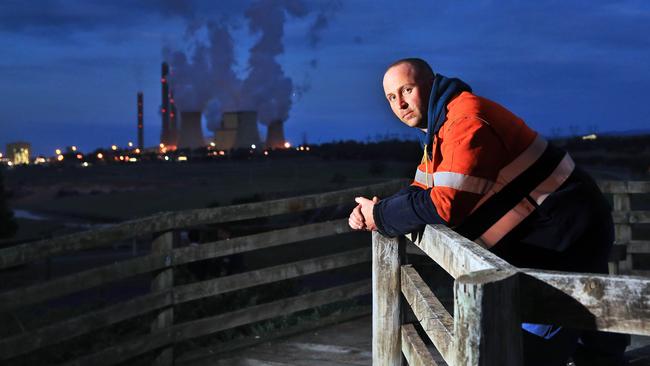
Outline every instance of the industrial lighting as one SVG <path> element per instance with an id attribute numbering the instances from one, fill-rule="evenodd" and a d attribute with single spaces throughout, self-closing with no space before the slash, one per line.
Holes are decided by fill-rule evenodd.
<path id="1" fill-rule="evenodd" d="M 582 136 L 582 140 L 595 140 L 597 139 L 597 135 L 595 134 L 590 134 L 588 135 Z"/>
<path id="2" fill-rule="evenodd" d="M 179 161 L 186 161 L 189 159 L 185 156 L 180 156 L 176 159 Z"/>
<path id="3" fill-rule="evenodd" d="M 310 151 L 310 147 L 308 146 L 304 148 L 307 150 L 305 151 Z"/>
<path id="4" fill-rule="evenodd" d="M 127 161 L 132 162 L 137 162 L 137 158 L 133 157 L 132 157 Z"/>
<path id="5" fill-rule="evenodd" d="M 8 160 L 7 165 L 11 167 L 12 165 L 13 167 L 13 164 L 10 160 L 9 162 Z"/>
<path id="6" fill-rule="evenodd" d="M 58 155 L 57 158 L 58 161 L 62 161 L 64 160 L 64 156 L 62 155 Z"/>
<path id="7" fill-rule="evenodd" d="M 304 149 L 304 146 L 300 146 L 300 151 L 304 151 L 305 147 Z"/>
<path id="8" fill-rule="evenodd" d="M 128 146 L 131 147 L 133 147 L 133 143 L 132 142 L 128 142 Z"/>
<path id="9" fill-rule="evenodd" d="M 215 142 L 210 142 L 210 146 L 213 147 L 217 146 L 216 145 Z"/>
<path id="10" fill-rule="evenodd" d="M 3 156 L 2 152 L 1 154 L 0 152 L 0 158 L 4 157 Z"/>
<path id="11" fill-rule="evenodd" d="M 119 160 L 123 161 L 124 160 L 124 156 L 119 156 Z"/>
<path id="12" fill-rule="evenodd" d="M 111 148 L 114 152 L 115 151 L 117 150 L 117 146 L 116 145 L 112 145 Z"/>
<path id="13" fill-rule="evenodd" d="M 164 160 L 167 161 L 169 161 L 169 156 L 164 156 Z"/>
<path id="14" fill-rule="evenodd" d="M 55 152 L 56 155 L 61 155 L 61 150 L 60 149 L 56 149 Z"/>
<path id="15" fill-rule="evenodd" d="M 77 150 L 77 147 L 75 146 L 71 146 L 71 150 L 74 152 L 78 151 Z"/>
<path id="16" fill-rule="evenodd" d="M 135 151 L 136 154 L 140 154 L 140 152 L 141 152 L 139 148 L 136 148 Z"/>
<path id="17" fill-rule="evenodd" d="M 251 148 L 254 149 L 256 149 L 256 145 L 255 144 L 251 144 Z"/>
<path id="18" fill-rule="evenodd" d="M 220 156 L 224 156 L 225 155 L 225 151 L 221 150 L 220 149 L 219 154 Z"/>
<path id="19" fill-rule="evenodd" d="M 76 155 L 77 159 L 81 160 L 83 158 L 82 154 L 78 154 Z"/>
<path id="20" fill-rule="evenodd" d="M 89 163 L 87 162 L 83 162 L 82 165 L 82 167 L 88 167 L 89 165 Z"/>
<path id="21" fill-rule="evenodd" d="M 289 143 L 288 141 L 284 143 L 284 147 L 287 148 L 287 149 L 291 147 L 290 141 Z"/>
<path id="22" fill-rule="evenodd" d="M 41 164 L 46 162 L 46 159 L 42 157 L 37 157 L 34 162 L 36 164 Z M 1 153 L 0 156 L 1 158 Z"/>
<path id="23" fill-rule="evenodd" d="M 268 156 L 269 152 L 268 154 L 268 151 L 264 151 L 264 155 L 267 156 Z"/>
<path id="24" fill-rule="evenodd" d="M 102 153 L 98 153 L 97 156 L 98 159 L 103 159 L 103 157 L 104 157 Z"/>

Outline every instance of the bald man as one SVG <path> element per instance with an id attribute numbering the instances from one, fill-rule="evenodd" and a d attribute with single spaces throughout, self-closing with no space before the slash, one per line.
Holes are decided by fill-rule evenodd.
<path id="1" fill-rule="evenodd" d="M 472 93 L 472 89 L 461 80 L 436 74 L 425 61 L 415 58 L 398 60 L 388 67 L 383 79 L 384 94 L 393 112 L 407 127 L 420 129 L 424 134 L 424 153 L 411 186 L 386 199 L 357 197 L 356 205 L 349 218 L 349 226 L 357 230 L 374 230 L 391 237 L 421 230 L 426 224 L 444 224 L 469 239 L 482 245 L 517 267 L 580 272 L 608 273 L 607 261 L 613 240 L 613 225 L 609 206 L 592 179 L 577 166 L 566 152 L 550 144 L 520 118 L 499 104 Z M 624 365 L 623 354 L 628 337 L 616 334 L 578 331 L 551 325 L 523 323 L 525 365 L 565 365 L 571 355 L 577 365 Z"/>

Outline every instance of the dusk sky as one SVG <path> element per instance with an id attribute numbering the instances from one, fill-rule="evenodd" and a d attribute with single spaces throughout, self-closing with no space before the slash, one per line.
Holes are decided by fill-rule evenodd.
<path id="1" fill-rule="evenodd" d="M 647 87 L 650 83 L 650 2 L 645 0 L 617 1 L 522 1 L 506 0 L 450 1 L 416 0 L 392 1 L 379 0 L 313 1 L 306 0 L 134 1 L 98 1 L 80 0 L 34 1 L 3 0 L 0 4 L 0 101 L 0 152 L 11 141 L 29 141 L 37 154 L 53 155 L 54 148 L 75 145 L 86 151 L 136 140 L 136 93 L 144 91 L 145 146 L 157 145 L 160 135 L 160 63 L 168 60 L 175 71 L 179 109 L 206 109 L 208 117 L 220 114 L 223 110 L 260 108 L 260 119 L 285 118 L 286 138 L 295 143 L 354 139 L 363 141 L 391 133 L 403 138 L 416 136 L 391 115 L 380 84 L 385 67 L 400 57 L 420 57 L 429 61 L 436 72 L 463 79 L 478 94 L 501 103 L 545 135 L 638 130 L 650 130 L 650 105 Z"/>

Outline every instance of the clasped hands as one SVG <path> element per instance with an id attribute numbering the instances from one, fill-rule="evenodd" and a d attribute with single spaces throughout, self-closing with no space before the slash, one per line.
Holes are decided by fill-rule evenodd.
<path id="1" fill-rule="evenodd" d="M 354 201 L 358 204 L 352 211 L 349 217 L 349 226 L 354 230 L 361 230 L 374 231 L 378 229 L 374 221 L 373 211 L 375 204 L 379 203 L 379 198 L 375 196 L 372 200 L 364 197 L 356 197 Z"/>

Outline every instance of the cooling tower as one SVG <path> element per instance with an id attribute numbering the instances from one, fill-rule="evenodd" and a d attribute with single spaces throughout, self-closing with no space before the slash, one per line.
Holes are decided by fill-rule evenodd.
<path id="1" fill-rule="evenodd" d="M 224 112 L 221 127 L 215 131 L 215 140 L 216 148 L 225 150 L 241 148 L 249 148 L 253 145 L 260 146 L 261 142 L 257 125 L 257 113 L 254 111 L 239 111 L 235 112 Z"/>
<path id="2" fill-rule="evenodd" d="M 182 111 L 180 115 L 181 119 L 181 127 L 179 131 L 179 135 L 178 148 L 187 148 L 194 149 L 204 147 L 205 143 L 203 136 L 201 124 L 201 112 L 189 111 Z"/>
<path id="3" fill-rule="evenodd" d="M 268 127 L 266 143 L 266 148 L 269 149 L 283 148 L 286 141 L 284 135 L 283 127 L 283 123 L 280 119 L 271 123 Z"/>

